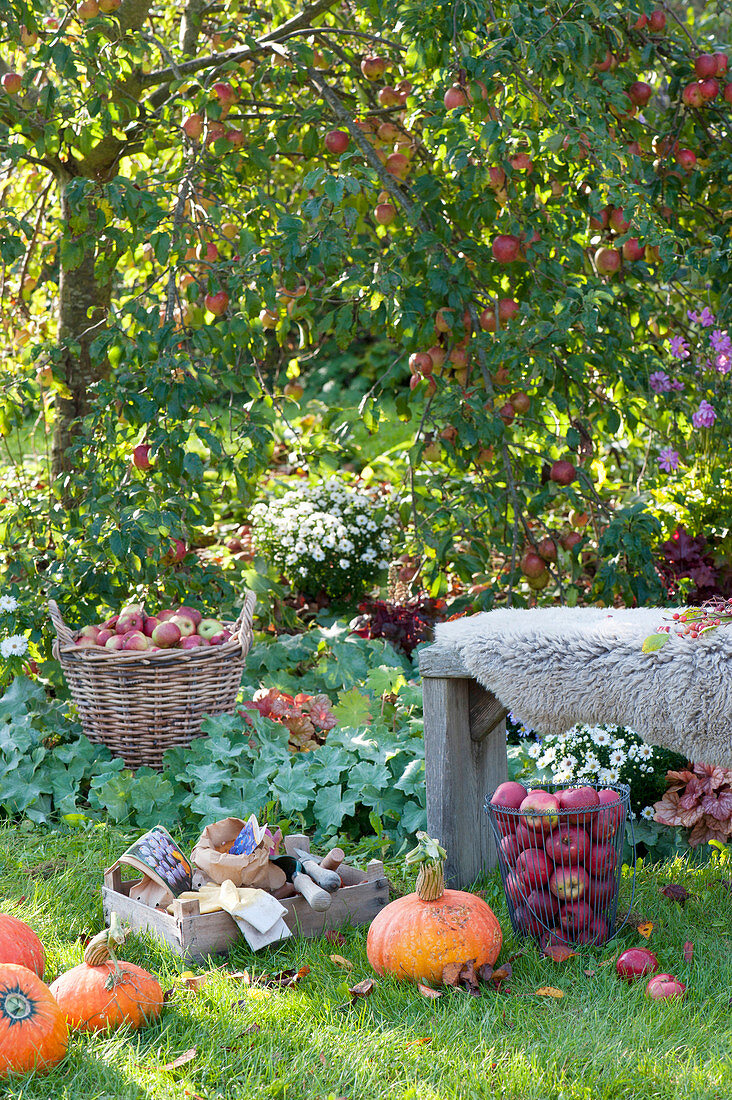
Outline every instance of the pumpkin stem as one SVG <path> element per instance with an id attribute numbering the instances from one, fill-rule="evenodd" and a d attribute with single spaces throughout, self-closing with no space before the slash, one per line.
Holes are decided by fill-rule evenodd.
<path id="1" fill-rule="evenodd" d="M 119 969 L 114 948 L 123 944 L 127 933 L 121 928 L 117 914 L 112 912 L 110 918 L 110 925 L 91 939 L 84 950 L 84 962 L 91 966 L 98 966 L 111 960 L 115 966 L 115 972 Z"/>
<path id="2" fill-rule="evenodd" d="M 419 897 L 425 901 L 437 900 L 444 892 L 444 862 L 447 853 L 438 840 L 429 837 L 425 831 L 418 831 L 416 835 L 418 842 L 417 847 L 408 853 L 404 860 L 409 864 L 418 863 L 420 867 L 416 885 L 416 891 Z"/>
<path id="3" fill-rule="evenodd" d="M 438 899 L 443 895 L 445 890 L 444 882 L 443 861 L 432 863 L 426 863 L 422 865 L 418 874 L 416 885 L 416 892 L 422 901 L 433 901 Z"/>

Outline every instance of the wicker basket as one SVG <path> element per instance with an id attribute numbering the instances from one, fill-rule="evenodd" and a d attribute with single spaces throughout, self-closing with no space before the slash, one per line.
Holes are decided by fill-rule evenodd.
<path id="1" fill-rule="evenodd" d="M 115 651 L 76 647 L 72 632 L 65 623 L 55 601 L 49 601 L 49 612 L 57 637 L 53 647 L 54 655 L 60 662 L 86 736 L 92 741 L 106 745 L 114 755 L 121 756 L 127 766 L 134 769 L 144 765 L 160 770 L 164 752 L 174 746 L 187 745 L 200 734 L 203 716 L 232 712 L 240 686 L 245 659 L 252 642 L 252 622 L 255 600 L 254 593 L 246 592 L 242 609 L 235 623 L 227 624 L 232 631 L 232 639 L 220 646 L 168 651 L 156 653 Z"/>

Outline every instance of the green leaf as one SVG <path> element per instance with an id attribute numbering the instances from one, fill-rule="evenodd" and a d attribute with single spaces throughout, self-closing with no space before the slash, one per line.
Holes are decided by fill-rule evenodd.
<path id="1" fill-rule="evenodd" d="M 659 632 L 649 636 L 643 641 L 642 650 L 645 653 L 650 653 L 661 649 L 666 644 L 670 636 L 667 632 Z"/>
<path id="2" fill-rule="evenodd" d="M 353 728 L 370 724 L 372 718 L 369 698 L 359 691 L 356 686 L 347 691 L 339 691 L 337 703 L 333 706 L 333 713 L 340 726 Z"/>

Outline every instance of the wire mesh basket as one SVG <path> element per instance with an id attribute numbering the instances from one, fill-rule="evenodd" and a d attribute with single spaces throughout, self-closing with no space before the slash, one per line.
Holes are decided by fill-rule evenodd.
<path id="1" fill-rule="evenodd" d="M 240 614 L 234 623 L 225 623 L 233 631 L 230 640 L 219 646 L 157 652 L 136 652 L 76 647 L 74 634 L 66 624 L 55 601 L 49 600 L 49 612 L 57 637 L 53 647 L 54 656 L 59 660 L 86 735 L 91 741 L 104 744 L 130 768 L 145 766 L 161 769 L 165 751 L 171 747 L 188 745 L 193 738 L 201 736 L 201 722 L 204 717 L 233 711 L 240 685 L 246 657 L 252 642 L 255 595 L 247 591 Z"/>
<path id="2" fill-rule="evenodd" d="M 492 804 L 495 791 L 486 798 L 485 809 L 497 845 L 499 867 L 512 926 L 517 935 L 532 938 L 542 946 L 563 944 L 580 945 L 603 945 L 617 933 L 617 908 L 626 821 L 631 821 L 632 864 L 635 868 L 635 849 L 627 785 L 613 783 L 588 786 L 549 783 L 529 791 L 527 795 L 554 795 L 554 800 L 538 797 L 534 808 L 522 803 L 522 809 Z"/>

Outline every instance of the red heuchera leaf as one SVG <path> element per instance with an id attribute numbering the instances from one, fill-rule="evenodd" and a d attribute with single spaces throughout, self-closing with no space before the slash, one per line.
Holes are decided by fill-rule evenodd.
<path id="1" fill-rule="evenodd" d="M 674 900 L 682 904 L 687 900 L 690 895 L 686 889 L 681 885 L 672 883 L 666 885 L 661 889 L 661 893 L 670 900 Z"/>
<path id="2" fill-rule="evenodd" d="M 318 695 L 311 698 L 309 704 L 308 711 L 312 722 L 315 727 L 323 731 L 328 731 L 336 726 L 337 720 L 331 709 L 331 703 L 329 698 L 324 695 Z"/>

